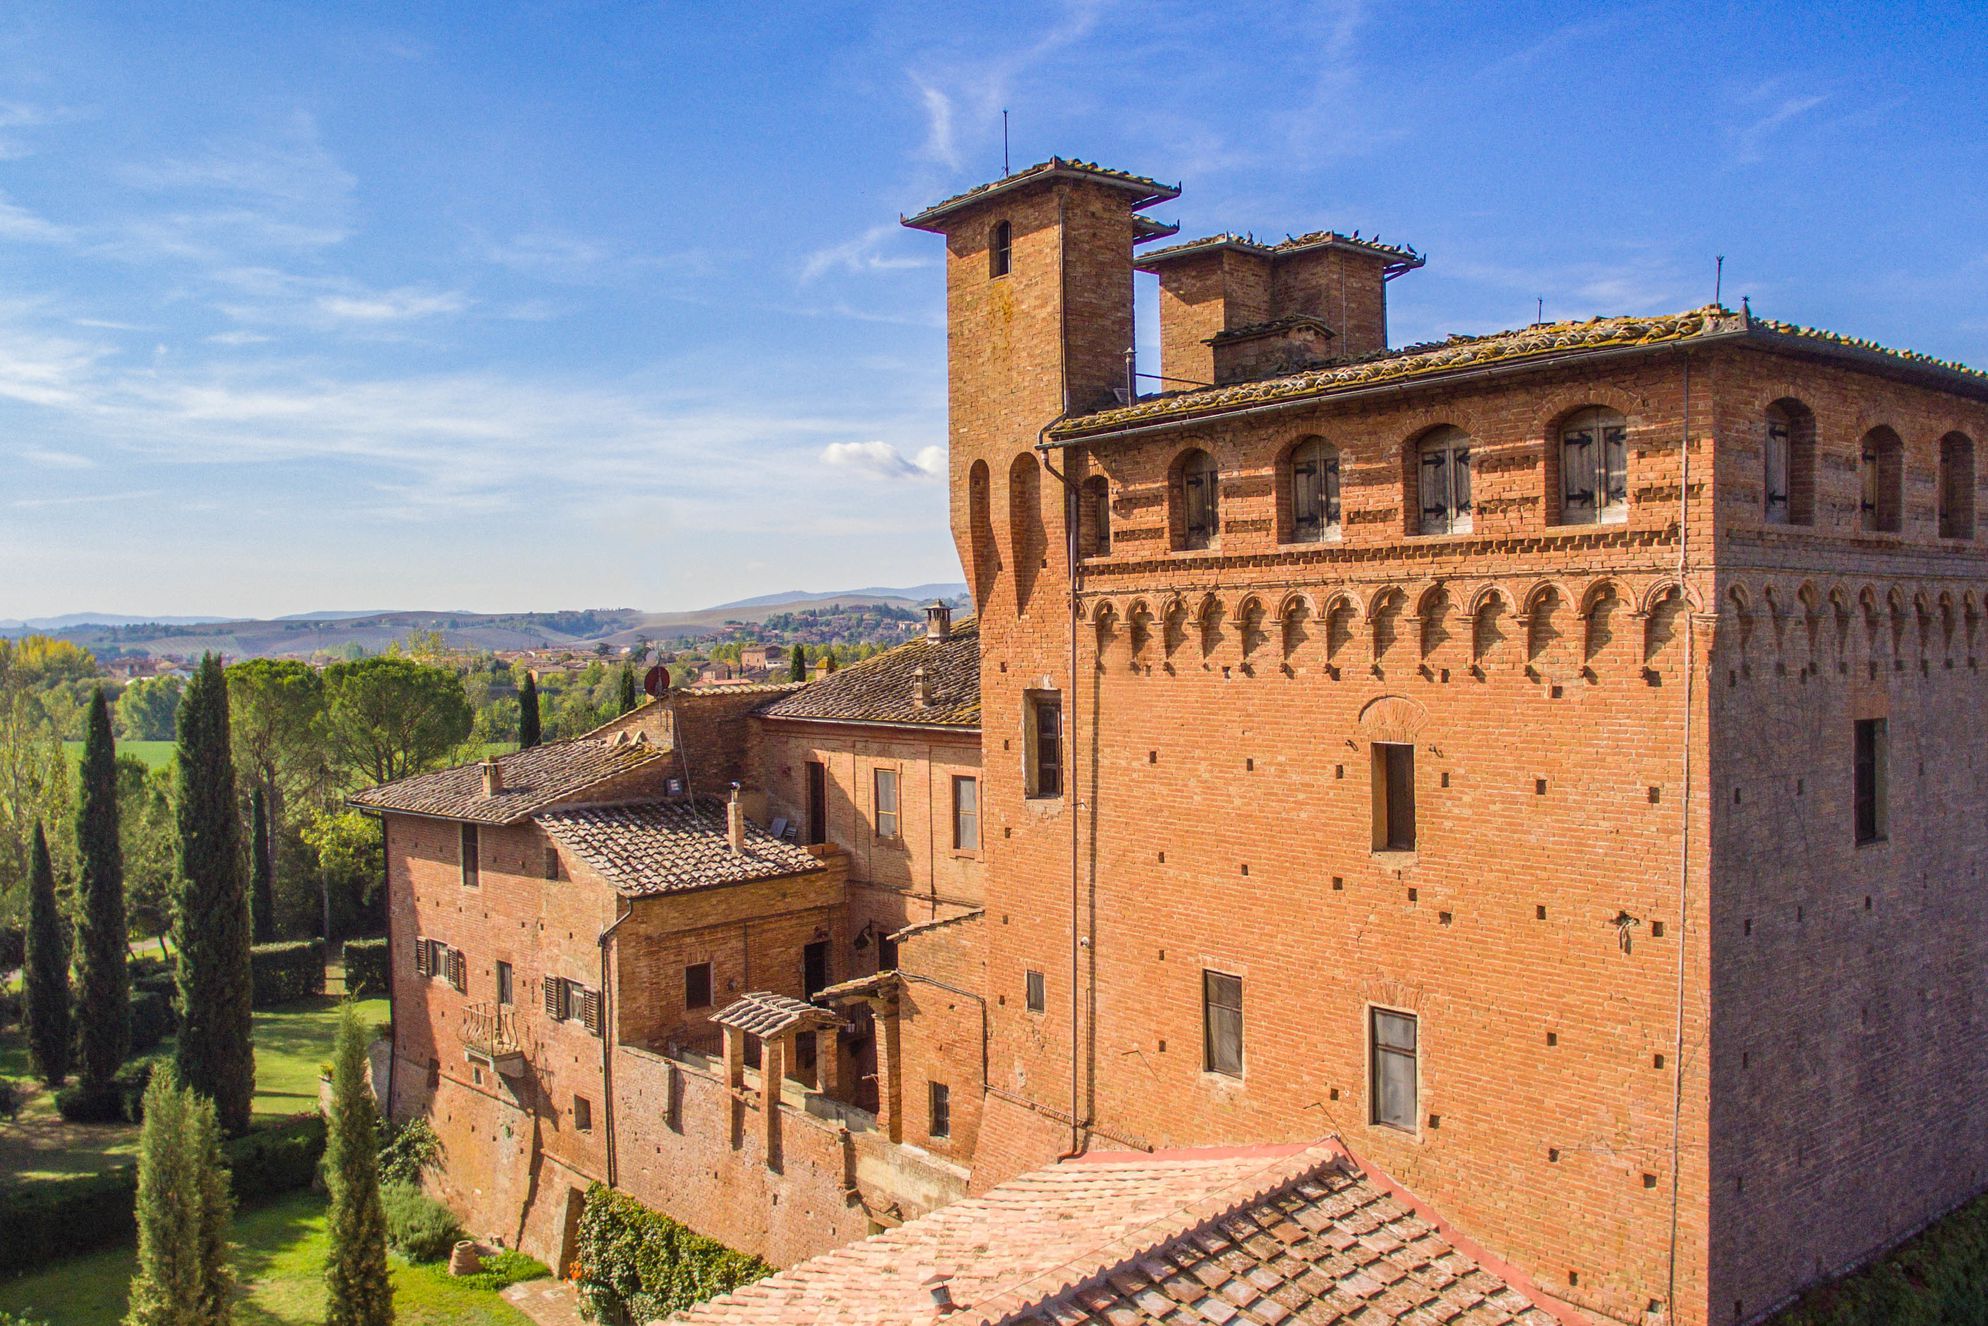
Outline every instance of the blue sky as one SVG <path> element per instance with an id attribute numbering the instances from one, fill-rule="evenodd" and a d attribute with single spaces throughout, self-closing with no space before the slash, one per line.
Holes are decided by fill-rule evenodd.
<path id="1" fill-rule="evenodd" d="M 1355 229 L 1426 249 L 1429 267 L 1392 285 L 1396 343 L 1550 317 L 1677 309 L 1706 303 L 1723 252 L 1728 303 L 1980 365 L 1988 363 L 1988 11 L 1963 6 L 1013 3 L 734 6 L 675 4 L 123 4 L 13 0 L 0 20 L 0 618 L 80 611 L 270 615 L 324 608 L 694 607 L 758 592 L 956 578 L 944 517 L 944 341 L 937 239 L 899 229 L 896 217 L 1000 172 L 1000 109 L 1011 108 L 1016 165 L 1060 152 L 1183 183 L 1183 198 L 1155 211 L 1185 231 Z"/>

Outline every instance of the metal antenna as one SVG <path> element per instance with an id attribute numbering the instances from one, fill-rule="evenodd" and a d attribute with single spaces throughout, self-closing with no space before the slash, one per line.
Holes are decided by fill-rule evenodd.
<path id="1" fill-rule="evenodd" d="M 1010 172 L 1009 139 L 1009 110 L 1005 107 L 1002 112 L 1003 120 L 1003 177 L 1005 178 Z"/>
<path id="2" fill-rule="evenodd" d="M 1719 253 L 1716 257 L 1715 274 L 1715 294 L 1714 305 L 1721 305 L 1723 265 L 1724 255 Z"/>
<path id="3" fill-rule="evenodd" d="M 1536 324 L 1543 324 L 1543 296 L 1536 299 Z"/>

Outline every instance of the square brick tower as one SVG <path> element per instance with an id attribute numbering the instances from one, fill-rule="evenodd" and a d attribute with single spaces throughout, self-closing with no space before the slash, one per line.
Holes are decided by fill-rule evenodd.
<path id="1" fill-rule="evenodd" d="M 1988 560 L 1976 535 L 1975 441 L 1988 432 L 1988 376 L 1722 308 L 1538 326 L 1398 350 L 1386 347 L 1385 286 L 1421 255 L 1329 231 L 1271 244 L 1225 233 L 1135 257 L 1136 243 L 1166 230 L 1138 213 L 1176 192 L 1152 181 L 1056 159 L 937 205 L 907 223 L 947 236 L 953 529 L 981 617 L 988 1018 L 986 1105 L 973 1171 L 979 1188 L 1070 1151 L 1306 1141 L 1331 1133 L 1589 1320 L 1745 1322 L 1932 1219 L 1988 1183 L 1988 840 L 1980 652 Z M 1138 398 L 1126 374 L 1135 267 L 1160 276 L 1162 371 L 1184 389 Z"/>

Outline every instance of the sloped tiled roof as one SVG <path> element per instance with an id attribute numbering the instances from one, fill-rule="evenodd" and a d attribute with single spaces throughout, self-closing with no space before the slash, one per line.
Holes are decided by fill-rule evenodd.
<path id="1" fill-rule="evenodd" d="M 797 1025 L 816 1027 L 834 1027 L 842 1025 L 842 1020 L 827 1009 L 792 997 L 769 992 L 747 993 L 715 1014 L 710 1021 L 722 1026 L 735 1028 L 756 1036 L 765 1037 L 778 1035 Z"/>
<path id="2" fill-rule="evenodd" d="M 1957 364 L 1813 329 L 1768 320 L 1714 305 L 1672 315 L 1613 317 L 1540 325 L 1481 336 L 1454 336 L 1445 341 L 1392 350 L 1269 379 L 1151 396 L 1136 402 L 1064 421 L 1050 430 L 1050 438 L 1067 441 L 1145 424 L 1212 415 L 1283 401 L 1325 397 L 1384 384 L 1531 361 L 1556 362 L 1599 352 L 1629 350 L 1696 341 L 1731 340 L 1802 353 L 1834 355 L 1879 371 L 1907 374 L 1977 395 L 1988 394 L 1988 374 Z"/>
<path id="3" fill-rule="evenodd" d="M 595 784 L 665 758 L 667 751 L 651 742 L 589 736 L 539 746 L 497 757 L 503 790 L 486 798 L 481 762 L 407 778 L 361 791 L 348 798 L 351 804 L 366 809 L 409 813 L 496 824 L 515 823 L 554 803 L 576 796 Z"/>
<path id="4" fill-rule="evenodd" d="M 600 806 L 581 806 L 543 812 L 535 820 L 560 845 L 594 869 L 624 896 L 652 896 L 821 870 L 821 862 L 803 846 L 783 841 L 748 822 L 743 854 L 730 850 L 724 802 L 706 798 Z"/>
<path id="5" fill-rule="evenodd" d="M 1186 241 L 1146 253 L 1134 265 L 1141 270 L 1154 270 L 1166 262 L 1206 252 L 1227 249 L 1269 257 L 1288 255 L 1313 249 L 1334 247 L 1364 252 L 1404 269 L 1422 267 L 1426 258 L 1411 246 L 1380 243 L 1377 239 L 1365 239 L 1329 230 L 1320 230 L 1269 244 L 1258 241 L 1254 236 L 1226 232 Z"/>
<path id="6" fill-rule="evenodd" d="M 940 642 L 925 636 L 840 670 L 758 711 L 771 718 L 860 723 L 914 724 L 924 726 L 977 728 L 980 720 L 979 654 L 977 628 L 972 621 L 953 626 L 950 638 Z M 915 674 L 922 667 L 930 690 L 930 703 L 921 708 L 914 699 Z"/>
<path id="7" fill-rule="evenodd" d="M 936 231 L 942 229 L 935 223 L 952 213 L 1028 183 L 1058 176 L 1082 178 L 1120 188 L 1135 196 L 1129 205 L 1134 210 L 1180 197 L 1179 187 L 1166 185 L 1152 179 L 1078 160 L 1053 157 L 1044 161 L 982 184 L 933 205 L 910 217 L 901 218 L 901 223 L 910 228 Z"/>
<path id="8" fill-rule="evenodd" d="M 1279 1323 L 1456 1323 L 1460 1326 L 1551 1326 L 1552 1317 L 1360 1168 L 1334 1143 L 1310 1147 L 1267 1147 L 1081 1157 L 1037 1171 L 679 1314 L 674 1320 L 720 1326 L 1063 1326 L 1275 1326 Z"/>

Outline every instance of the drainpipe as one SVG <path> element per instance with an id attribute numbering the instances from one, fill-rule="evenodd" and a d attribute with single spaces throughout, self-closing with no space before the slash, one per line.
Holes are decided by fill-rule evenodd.
<path id="1" fill-rule="evenodd" d="M 1065 793 L 1070 820 L 1070 1104 L 1071 1135 L 1069 1149 L 1059 1160 L 1074 1157 L 1083 1151 L 1080 1083 L 1079 998 L 1083 937 L 1081 931 L 1081 860 L 1076 771 L 1072 736 L 1076 730 L 1076 705 L 1078 690 L 1078 633 L 1081 622 L 1078 596 L 1079 494 L 1066 469 L 1060 472 L 1048 464 L 1047 435 L 1055 420 L 1040 432 L 1037 448 L 1043 455 L 1044 468 L 1062 484 L 1065 499 L 1067 592 L 1069 609 L 1069 649 L 1064 734 Z"/>
<path id="2" fill-rule="evenodd" d="M 610 942 L 621 924 L 634 915 L 632 900 L 626 912 L 620 911 L 622 899 L 616 895 L 617 918 L 602 931 L 598 938 L 600 957 L 599 969 L 600 995 L 602 1007 L 600 1035 L 603 1088 L 603 1114 L 606 1182 L 609 1187 L 615 1187 L 617 1176 L 615 1138 L 614 1092 L 612 1082 L 612 1051 L 614 1012 L 611 987 L 608 978 L 608 958 Z"/>
<path id="3" fill-rule="evenodd" d="M 1689 351 L 1680 351 L 1682 375 L 1682 425 L 1680 459 L 1679 540 L 1677 574 L 1685 618 L 1683 711 L 1681 751 L 1681 816 L 1675 1005 L 1676 1034 L 1673 1049 L 1673 1116 L 1670 1158 L 1672 1173 L 1668 1243 L 1666 1313 L 1675 1321 L 1681 1178 L 1681 1116 L 1685 1043 L 1686 966 L 1690 939 L 1688 903 L 1689 896 L 1694 682 L 1696 669 L 1694 617 L 1687 594 L 1691 420 L 1691 363 Z"/>

